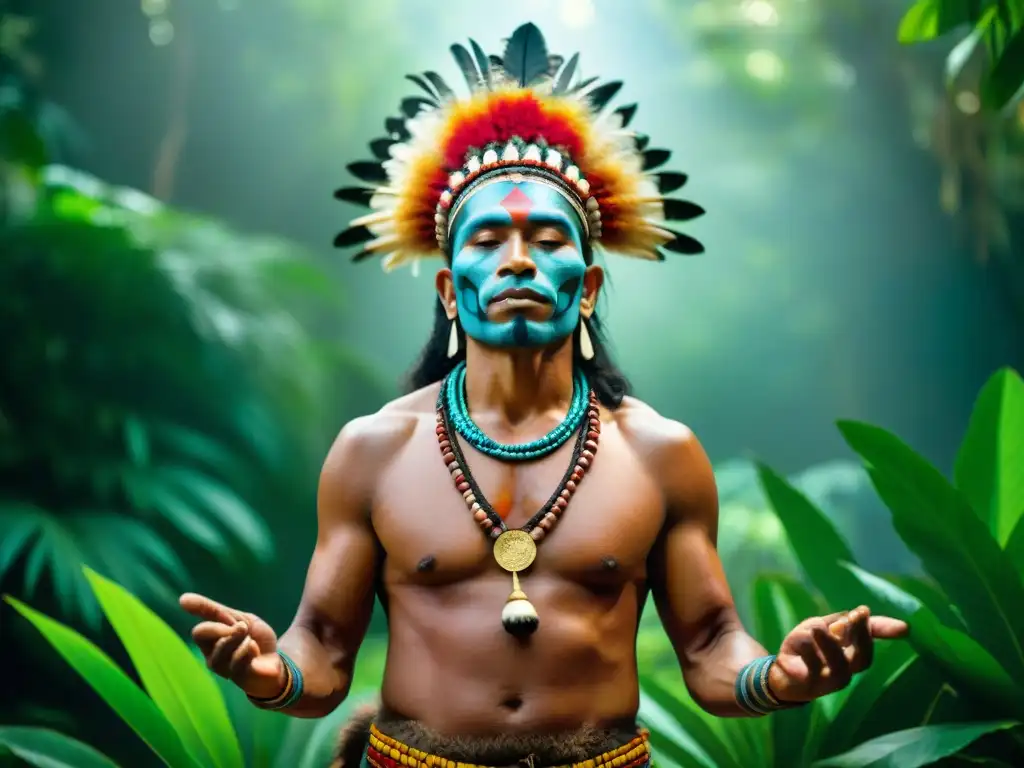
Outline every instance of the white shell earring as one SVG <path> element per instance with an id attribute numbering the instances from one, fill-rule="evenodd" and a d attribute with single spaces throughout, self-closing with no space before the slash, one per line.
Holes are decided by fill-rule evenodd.
<path id="1" fill-rule="evenodd" d="M 581 355 L 584 360 L 592 360 L 595 355 L 592 340 L 585 321 L 581 320 L 579 342 Z"/>
<path id="2" fill-rule="evenodd" d="M 451 323 L 451 326 L 447 350 L 447 358 L 453 358 L 458 354 L 459 348 L 459 340 L 457 326 L 457 321 L 453 319 Z"/>

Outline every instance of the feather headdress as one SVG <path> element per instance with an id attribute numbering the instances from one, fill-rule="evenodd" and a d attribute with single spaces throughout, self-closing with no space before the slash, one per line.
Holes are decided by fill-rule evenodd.
<path id="1" fill-rule="evenodd" d="M 401 116 L 385 120 L 388 136 L 370 142 L 374 160 L 351 163 L 347 169 L 366 185 L 340 188 L 334 197 L 371 208 L 371 213 L 354 220 L 335 240 L 336 247 L 362 246 L 354 260 L 380 255 L 387 270 L 417 259 L 448 254 L 451 216 L 485 179 L 512 173 L 538 176 L 557 187 L 578 209 L 590 243 L 623 255 L 663 261 L 666 251 L 693 255 L 705 250 L 696 239 L 671 229 L 668 222 L 692 220 L 705 212 L 692 202 L 664 197 L 685 185 L 685 174 L 658 170 L 670 159 L 669 150 L 648 148 L 649 138 L 628 129 L 637 108 L 636 103 L 605 111 L 623 83 L 576 78 L 578 53 L 567 60 L 550 54 L 539 28 L 525 23 L 508 39 L 503 57 L 489 56 L 471 39 L 470 50 L 458 43 L 450 49 L 469 86 L 469 97 L 460 99 L 436 72 L 407 76 L 423 93 L 401 101 Z"/>

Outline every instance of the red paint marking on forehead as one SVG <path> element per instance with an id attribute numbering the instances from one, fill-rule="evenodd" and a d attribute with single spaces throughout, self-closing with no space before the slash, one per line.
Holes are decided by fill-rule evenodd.
<path id="1" fill-rule="evenodd" d="M 502 201 L 500 204 L 509 214 L 512 220 L 513 224 L 519 226 L 526 222 L 530 213 L 535 205 L 534 201 L 517 185 Z"/>

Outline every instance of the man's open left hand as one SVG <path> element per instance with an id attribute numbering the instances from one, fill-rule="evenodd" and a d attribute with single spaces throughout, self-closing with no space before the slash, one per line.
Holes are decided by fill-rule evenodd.
<path id="1" fill-rule="evenodd" d="M 833 693 L 846 687 L 854 675 L 867 669 L 872 664 L 875 639 L 895 639 L 905 637 L 909 626 L 903 621 L 883 616 L 873 617 L 865 605 L 854 610 L 806 620 L 800 624 L 785 638 L 769 673 L 768 686 L 775 697 L 784 702 L 805 702 Z"/>

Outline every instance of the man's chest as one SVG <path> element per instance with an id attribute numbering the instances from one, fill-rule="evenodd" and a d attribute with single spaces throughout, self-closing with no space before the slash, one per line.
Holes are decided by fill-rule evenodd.
<path id="1" fill-rule="evenodd" d="M 576 484 L 569 504 L 540 543 L 534 570 L 595 586 L 620 584 L 645 577 L 646 561 L 664 522 L 661 494 L 640 460 L 613 430 L 604 431 L 600 448 L 584 477 Z M 374 527 L 387 557 L 386 572 L 390 580 L 440 586 L 471 579 L 497 568 L 492 555 L 493 542 L 478 525 L 463 494 L 456 488 L 436 446 L 425 440 L 413 440 L 383 475 L 372 514 Z M 571 444 L 542 460 L 522 463 L 501 463 L 464 447 L 465 462 L 483 498 L 481 502 L 499 514 L 509 528 L 521 528 L 560 490 L 573 460 Z"/>

